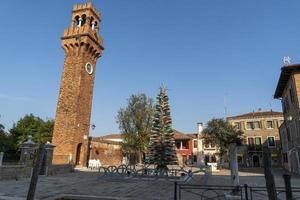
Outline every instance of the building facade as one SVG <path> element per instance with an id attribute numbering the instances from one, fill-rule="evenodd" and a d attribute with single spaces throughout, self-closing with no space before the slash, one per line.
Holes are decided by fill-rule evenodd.
<path id="1" fill-rule="evenodd" d="M 121 164 L 130 163 L 130 157 L 127 153 L 122 151 L 122 145 L 123 139 L 122 134 L 110 134 L 105 136 L 97 137 L 90 137 L 90 144 L 89 159 L 99 159 L 102 165 L 117 165 Z M 178 160 L 178 164 L 182 166 L 185 165 L 197 165 L 197 161 L 198 143 L 197 134 L 188 134 L 180 132 L 174 129 L 174 134 L 176 149 L 176 153 Z"/>
<path id="2" fill-rule="evenodd" d="M 194 140 L 196 139 L 196 135 L 194 134 L 185 134 L 180 132 L 176 130 L 174 130 L 174 134 L 176 149 L 176 153 L 178 161 L 178 164 L 182 166 L 183 165 L 191 165 L 194 161 L 194 156 L 193 152 L 194 146 Z"/>
<path id="3" fill-rule="evenodd" d="M 288 65 L 281 68 L 281 72 L 275 92 L 274 97 L 281 100 L 284 119 L 284 123 L 280 127 L 280 133 L 282 149 L 283 161 L 283 166 L 291 172 L 300 174 L 300 119 L 299 107 L 300 87 L 300 64 L 295 64 L 291 65 Z"/>
<path id="4" fill-rule="evenodd" d="M 100 14 L 90 2 L 85 4 L 78 4 L 73 7 L 71 23 L 69 28 L 64 31 L 62 38 L 62 47 L 65 53 L 63 70 L 57 107 L 52 142 L 56 147 L 54 151 L 53 160 L 53 164 L 64 164 L 71 163 L 75 165 L 87 166 L 88 140 L 90 125 L 90 121 L 96 64 L 97 59 L 101 56 L 103 48 L 103 41 L 99 34 Z"/>
<path id="5" fill-rule="evenodd" d="M 281 148 L 279 130 L 281 123 L 283 123 L 283 116 L 281 112 L 275 112 L 271 110 L 266 112 L 261 111 L 248 113 L 236 116 L 228 117 L 227 121 L 232 125 L 243 132 L 244 143 L 242 147 L 238 147 L 238 162 L 241 167 L 262 167 L 263 163 L 262 154 L 262 146 L 264 145 L 268 146 L 272 156 L 272 165 L 277 167 L 281 166 L 281 159 L 282 161 L 281 152 Z"/>
<path id="6" fill-rule="evenodd" d="M 197 132 L 196 134 L 197 136 L 194 142 L 195 145 L 197 142 L 197 146 L 194 146 L 193 153 L 194 155 L 194 159 L 197 160 L 196 165 L 199 166 L 207 165 L 210 163 L 217 163 L 219 159 L 217 146 L 213 143 L 211 143 L 205 142 L 205 134 L 203 131 L 204 128 L 203 123 L 199 122 L 198 124 L 197 122 Z"/>
<path id="7" fill-rule="evenodd" d="M 124 154 L 121 147 L 121 142 L 118 140 L 121 140 L 120 134 L 115 134 L 113 135 L 109 135 L 101 137 L 91 137 L 89 159 L 92 160 L 99 160 L 102 166 L 109 166 L 113 165 L 118 166 L 122 164 L 124 164 Z"/>

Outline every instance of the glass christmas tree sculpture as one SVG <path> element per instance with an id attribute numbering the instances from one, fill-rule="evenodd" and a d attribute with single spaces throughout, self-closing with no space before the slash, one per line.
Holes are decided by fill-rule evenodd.
<path id="1" fill-rule="evenodd" d="M 157 166 L 157 170 L 159 175 L 166 175 L 168 170 L 167 165 L 172 165 L 177 164 L 177 159 L 175 147 L 175 141 L 172 126 L 172 122 L 170 114 L 170 110 L 168 101 L 169 99 L 166 93 L 166 88 L 162 87 L 161 86 L 159 95 L 157 97 L 157 103 L 155 107 L 155 112 L 153 120 L 151 132 L 150 137 L 150 142 L 149 146 L 148 159 L 151 164 L 155 164 Z"/>

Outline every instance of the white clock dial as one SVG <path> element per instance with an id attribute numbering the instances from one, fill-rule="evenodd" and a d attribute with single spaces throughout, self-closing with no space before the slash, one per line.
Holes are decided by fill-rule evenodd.
<path id="1" fill-rule="evenodd" d="M 93 72 L 93 68 L 92 64 L 88 63 L 87 63 L 85 67 L 87 72 L 87 73 L 91 75 Z"/>

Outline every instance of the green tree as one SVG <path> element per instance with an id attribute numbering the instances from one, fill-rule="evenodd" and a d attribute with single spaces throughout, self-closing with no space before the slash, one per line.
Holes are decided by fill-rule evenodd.
<path id="1" fill-rule="evenodd" d="M 165 174 L 167 169 L 167 165 L 177 164 L 177 159 L 175 147 L 175 141 L 172 126 L 172 121 L 170 113 L 169 102 L 168 96 L 166 92 L 166 88 L 160 87 L 160 92 L 157 97 L 157 103 L 155 107 L 155 112 L 152 127 L 150 139 L 150 144 L 148 158 L 150 163 L 157 165 L 158 172 L 161 174 Z"/>
<path id="2" fill-rule="evenodd" d="M 5 128 L 4 125 L 0 124 L 0 152 L 5 152 L 9 150 L 10 146 L 9 135 L 5 132 Z"/>
<path id="3" fill-rule="evenodd" d="M 32 135 L 34 141 L 38 143 L 46 143 L 47 141 L 51 141 L 53 130 L 54 124 L 54 120 L 49 120 L 51 119 L 44 120 L 32 114 L 28 114 L 30 115 L 26 115 L 22 118 L 16 123 L 14 123 L 12 128 L 9 131 L 12 137 L 15 147 L 16 151 L 22 143 L 27 140 L 28 136 L 28 135 Z"/>
<path id="4" fill-rule="evenodd" d="M 13 141 L 14 142 L 12 135 L 8 133 L 5 131 L 5 127 L 1 124 L 0 125 L 0 152 L 4 152 L 4 161 L 14 161 L 19 159 L 19 156 L 16 150 L 15 149 Z"/>
<path id="5" fill-rule="evenodd" d="M 215 143 L 216 145 L 219 149 L 219 155 L 222 160 L 227 153 L 229 148 L 229 144 L 232 142 L 237 142 L 235 143 L 241 144 L 242 140 L 241 140 L 243 132 L 239 130 L 238 130 L 233 126 L 223 119 L 212 119 L 207 123 L 207 127 L 203 130 L 204 135 L 205 143 Z"/>
<path id="6" fill-rule="evenodd" d="M 148 147 L 149 141 L 149 136 L 151 129 L 151 124 L 154 111 L 153 108 L 153 103 L 151 98 L 149 98 L 144 94 L 131 95 L 128 101 L 128 105 L 124 108 L 121 108 L 118 112 L 117 118 L 117 122 L 119 125 L 123 139 L 122 147 L 125 152 L 129 154 L 131 163 L 136 163 L 137 161 L 142 162 L 142 155 L 145 154 Z"/>

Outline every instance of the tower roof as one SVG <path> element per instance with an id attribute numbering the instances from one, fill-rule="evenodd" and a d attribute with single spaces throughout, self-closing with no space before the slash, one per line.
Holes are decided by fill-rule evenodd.
<path id="1" fill-rule="evenodd" d="M 283 92 L 290 77 L 293 73 L 300 73 L 300 64 L 294 64 L 286 66 L 285 66 L 281 68 L 281 72 L 280 77 L 278 81 L 278 83 L 275 91 L 274 98 L 278 98 L 282 97 Z"/>
<path id="2" fill-rule="evenodd" d="M 91 2 L 88 2 L 84 4 L 76 4 L 73 6 L 73 10 L 72 12 L 74 13 L 90 9 L 90 11 L 91 9 L 93 13 L 94 11 L 95 16 L 99 18 L 97 19 L 100 20 L 100 12 L 95 8 Z"/>

